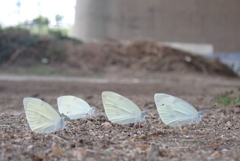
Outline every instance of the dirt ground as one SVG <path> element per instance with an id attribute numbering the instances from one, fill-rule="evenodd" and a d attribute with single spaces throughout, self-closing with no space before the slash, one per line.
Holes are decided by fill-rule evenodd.
<path id="1" fill-rule="evenodd" d="M 226 107 L 215 102 L 217 97 L 221 94 L 230 91 L 239 96 L 240 92 L 240 78 L 215 77 L 190 74 L 179 75 L 173 74 L 160 74 L 156 77 L 139 79 L 135 78 L 122 79 L 118 78 L 90 79 L 86 78 L 56 77 L 44 77 L 0 75 L 0 160 L 32 160 L 36 161 L 45 160 L 84 160 L 88 161 L 107 160 L 176 160 L 224 160 L 228 161 L 235 160 L 239 160 L 240 154 L 240 107 L 236 106 L 230 106 Z M 27 124 L 22 102 L 24 97 L 29 96 L 40 98 L 56 107 L 57 103 L 57 97 L 68 94 L 74 95 L 83 99 L 93 106 L 97 107 L 94 117 L 67 122 L 67 129 L 49 134 L 38 134 L 31 131 Z M 165 125 L 161 122 L 154 103 L 153 97 L 155 93 L 167 93 L 181 98 L 191 103 L 200 111 L 204 110 L 203 123 L 187 125 L 183 126 L 183 133 L 178 128 L 173 128 Z M 142 128 L 137 128 L 132 125 L 119 125 L 110 123 L 105 116 L 103 106 L 101 100 L 101 92 L 106 90 L 116 92 L 130 99 L 134 102 L 143 110 L 148 111 L 154 117 L 148 118 L 146 122 L 142 122 Z"/>

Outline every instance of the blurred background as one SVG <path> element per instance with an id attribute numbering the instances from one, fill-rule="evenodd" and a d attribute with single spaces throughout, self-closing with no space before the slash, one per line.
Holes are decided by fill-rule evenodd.
<path id="1" fill-rule="evenodd" d="M 61 1 L 53 0 L 49 1 L 45 0 L 10 0 L 6 1 L 0 0 L 0 65 L 2 73 L 34 74 L 41 75 L 55 75 L 60 74 L 70 75 L 93 76 L 102 77 L 106 75 L 112 75 L 122 73 L 121 76 L 129 76 L 133 73 L 139 76 L 151 73 L 169 72 L 184 73 L 200 73 L 214 75 L 221 75 L 235 77 L 240 74 L 240 21 L 239 17 L 240 13 L 240 0 L 224 0 L 220 1 L 216 0 L 183 0 L 179 1 L 171 0 L 123 0 L 119 1 L 115 0 L 75 0 Z"/>

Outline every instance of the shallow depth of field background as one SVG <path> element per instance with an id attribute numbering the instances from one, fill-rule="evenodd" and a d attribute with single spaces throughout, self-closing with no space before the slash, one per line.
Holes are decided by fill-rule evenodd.
<path id="1" fill-rule="evenodd" d="M 228 0 L 219 1 L 215 0 L 183 0 L 179 1 L 165 0 L 131 0 L 71 0 L 67 1 L 25 0 L 0 1 L 0 143 L 0 160 L 126 160 L 237 160 L 240 155 L 239 121 L 240 105 L 240 34 L 239 30 L 240 24 L 240 1 Z M 48 134 L 37 134 L 32 132 L 28 126 L 22 102 L 23 98 L 27 96 L 36 97 L 44 100 L 57 109 L 56 98 L 62 95 L 72 95 L 82 98 L 92 106 L 98 107 L 94 117 L 67 122 L 68 129 Z M 154 93 L 167 93 L 188 101 L 200 111 L 204 111 L 203 123 L 182 126 L 184 131 L 164 125 L 158 115 L 153 99 Z M 113 124 L 106 118 L 101 100 L 101 93 L 108 90 L 116 92 L 130 99 L 142 109 L 148 111 L 152 116 L 143 123 L 140 129 L 131 125 L 119 125 Z"/>

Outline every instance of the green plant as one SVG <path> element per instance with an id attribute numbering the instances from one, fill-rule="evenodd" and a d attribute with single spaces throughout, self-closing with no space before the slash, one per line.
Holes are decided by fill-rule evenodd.
<path id="1" fill-rule="evenodd" d="M 82 41 L 67 36 L 67 30 L 52 30 L 48 29 L 50 34 L 46 35 L 33 34 L 31 31 L 25 28 L 13 27 L 9 27 L 7 28 L 0 28 L 0 65 L 5 65 L 3 66 L 8 67 L 15 64 L 28 67 L 31 65 L 42 63 L 43 58 L 44 59 L 48 60 L 47 63 L 53 63 L 57 62 L 58 63 L 66 61 L 67 56 L 65 46 L 66 48 L 66 44 L 72 44 L 76 45 L 82 43 Z"/>
<path id="2" fill-rule="evenodd" d="M 233 96 L 233 91 L 229 91 L 229 92 L 222 94 L 219 95 L 217 99 L 217 102 L 225 106 L 234 105 L 240 102 L 240 97 L 238 96 Z"/>
<path id="3" fill-rule="evenodd" d="M 240 102 L 240 97 L 237 97 L 233 99 L 233 101 L 234 105 Z"/>
<path id="4" fill-rule="evenodd" d="M 34 19 L 33 20 L 33 24 L 35 24 L 38 28 L 39 35 L 40 34 L 44 34 L 46 31 L 46 27 L 47 29 L 50 22 L 48 18 L 46 17 L 38 16 L 40 17 L 38 17 Z"/>
<path id="5" fill-rule="evenodd" d="M 64 16 L 57 14 L 55 17 L 56 25 L 58 28 L 61 21 L 62 21 L 63 17 Z"/>
<path id="6" fill-rule="evenodd" d="M 0 64 L 6 62 L 10 60 L 13 55 L 17 56 L 21 54 L 24 50 L 25 52 L 26 53 L 36 53 L 32 50 L 39 42 L 39 36 L 35 35 L 31 35 L 31 33 L 26 29 L 19 28 L 15 27 L 7 27 L 9 28 L 0 29 Z M 27 58 L 29 56 L 28 54 Z"/>
<path id="7" fill-rule="evenodd" d="M 75 44 L 81 44 L 84 42 L 82 41 L 68 36 L 68 32 L 70 32 L 66 29 L 49 29 L 48 31 L 49 35 L 52 35 L 54 37 L 58 40 L 67 40 L 73 42 Z"/>

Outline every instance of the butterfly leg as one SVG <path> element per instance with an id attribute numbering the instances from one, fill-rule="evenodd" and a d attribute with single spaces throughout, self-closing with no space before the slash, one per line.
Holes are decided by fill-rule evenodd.
<path id="1" fill-rule="evenodd" d="M 137 127 L 137 123 L 138 124 L 137 118 L 135 118 L 134 127 L 138 128 Z"/>
<path id="2" fill-rule="evenodd" d="M 143 119 L 141 115 L 141 117 L 137 116 L 139 117 L 135 117 L 135 119 L 134 123 L 135 121 L 134 126 L 137 128 L 141 128 L 142 127 L 141 124 L 142 121 L 146 121 L 144 122 L 147 123 L 145 118 L 143 116 Z"/>
<path id="3" fill-rule="evenodd" d="M 180 130 L 182 134 L 182 129 L 179 123 L 179 122 L 178 120 L 178 125 L 180 129 Z"/>
<path id="4" fill-rule="evenodd" d="M 138 128 L 141 128 L 142 126 L 140 122 L 138 122 Z"/>
<path id="5" fill-rule="evenodd" d="M 87 121 L 86 116 L 84 119 L 84 124 L 86 129 Z"/>
<path id="6" fill-rule="evenodd" d="M 138 125 L 138 122 L 135 122 L 134 124 L 134 128 L 135 126 L 137 129 Z"/>
<path id="7" fill-rule="evenodd" d="M 64 131 L 69 133 L 74 136 L 73 132 L 71 131 L 69 127 L 66 127 Z M 66 135 L 66 134 L 65 133 L 65 135 Z"/>
<path id="8" fill-rule="evenodd" d="M 137 127 L 136 124 L 138 123 L 135 122 L 133 127 Z"/>
<path id="9" fill-rule="evenodd" d="M 204 127 L 206 127 L 205 123 L 201 120 L 202 124 L 203 122 Z"/>

